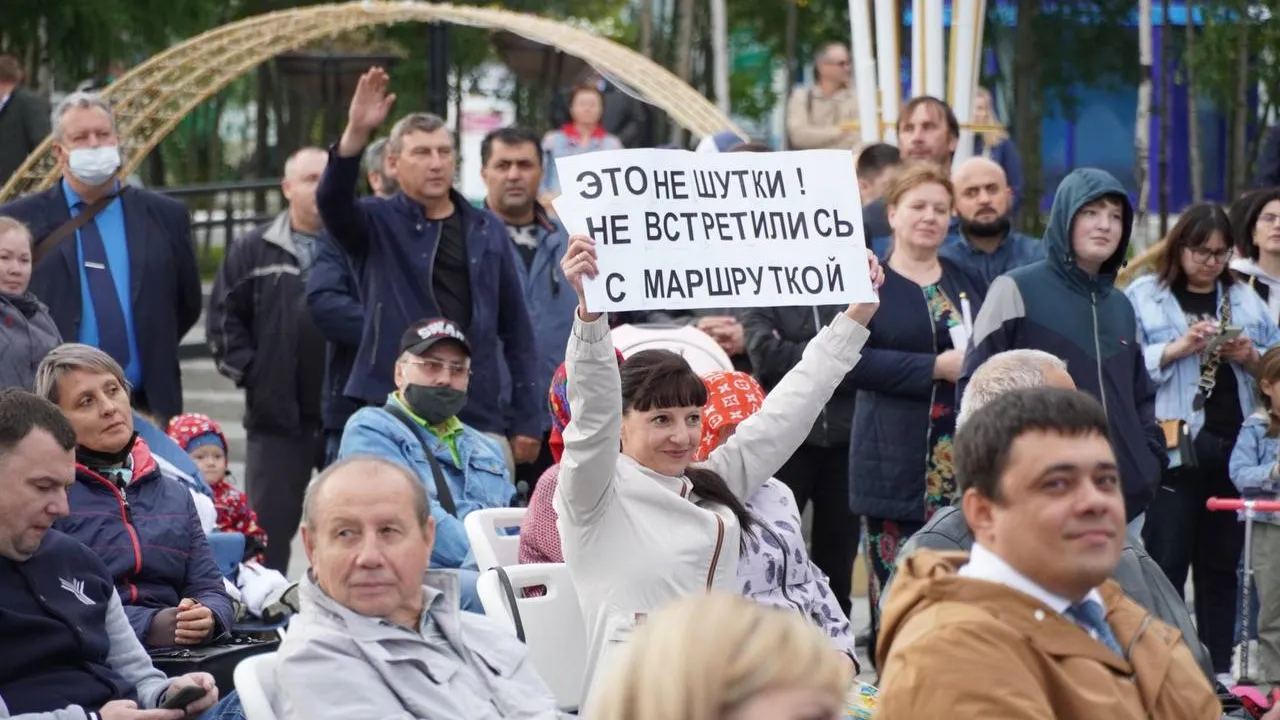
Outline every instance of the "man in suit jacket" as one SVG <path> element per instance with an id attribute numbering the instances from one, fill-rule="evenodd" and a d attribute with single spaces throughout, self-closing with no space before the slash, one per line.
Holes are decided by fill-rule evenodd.
<path id="1" fill-rule="evenodd" d="M 73 93 L 60 102 L 53 116 L 54 147 L 64 176 L 50 189 L 0 207 L 0 215 L 9 215 L 26 223 L 36 240 L 38 253 L 45 252 L 41 245 L 58 228 L 102 198 L 113 197 L 94 218 L 47 252 L 34 269 L 30 290 L 47 305 L 64 341 L 78 341 L 104 350 L 123 366 L 133 391 L 133 406 L 156 417 L 161 425 L 182 411 L 182 393 L 177 354 L 178 343 L 200 316 L 202 297 L 200 280 L 190 236 L 190 219 L 184 204 L 143 189 L 124 187 L 118 178 L 121 162 L 114 120 L 109 105 L 95 94 Z"/>
<path id="2" fill-rule="evenodd" d="M 43 98 L 20 86 L 23 80 L 24 74 L 21 64 L 12 56 L 0 54 L 0 187 L 5 184 L 34 149 L 43 141 L 50 131 L 49 105 Z"/>

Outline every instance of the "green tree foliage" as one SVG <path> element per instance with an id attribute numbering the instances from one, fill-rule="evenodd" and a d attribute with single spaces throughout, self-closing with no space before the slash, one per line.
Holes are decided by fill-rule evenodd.
<path id="1" fill-rule="evenodd" d="M 175 42 L 214 26 L 229 18 L 237 3 L 213 0 L 4 0 L 0 23 L 0 47 L 28 62 L 32 69 L 44 58 L 53 79 L 60 85 L 72 84 L 85 78 L 103 73 L 111 61 L 121 61 L 128 65 L 143 59 Z M 40 40 L 42 33 L 48 38 L 42 48 Z"/>

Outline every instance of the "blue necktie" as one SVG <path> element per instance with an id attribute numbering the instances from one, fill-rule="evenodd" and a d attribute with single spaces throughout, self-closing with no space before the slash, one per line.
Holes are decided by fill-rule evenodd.
<path id="1" fill-rule="evenodd" d="M 94 219 L 83 225 L 79 231 L 86 278 L 98 326 L 99 348 L 113 358 L 123 367 L 128 366 L 131 359 L 131 351 L 128 338 L 126 321 L 111 271 L 102 237 Z M 82 202 L 77 205 L 78 212 L 85 212 L 88 205 Z"/>
<path id="2" fill-rule="evenodd" d="M 1105 610 L 1101 604 L 1091 600 L 1086 600 L 1068 608 L 1065 613 L 1084 629 L 1091 632 L 1096 639 L 1120 657 L 1125 659 L 1126 655 L 1105 618 Z"/>

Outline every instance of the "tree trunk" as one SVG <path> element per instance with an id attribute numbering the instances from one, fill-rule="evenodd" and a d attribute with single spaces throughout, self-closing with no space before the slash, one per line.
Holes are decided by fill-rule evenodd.
<path id="1" fill-rule="evenodd" d="M 1135 254 L 1145 249 L 1149 243 L 1147 218 L 1150 190 L 1149 164 L 1150 144 L 1150 116 L 1153 76 L 1151 0 L 1139 0 L 1139 25 L 1140 81 L 1135 126 L 1135 165 L 1134 172 L 1138 190 L 1138 202 L 1132 242 Z"/>
<path id="2" fill-rule="evenodd" d="M 1041 230 L 1040 201 L 1043 193 L 1041 171 L 1041 70 L 1034 26 L 1040 10 L 1040 0 L 1018 0 L 1014 69 L 1015 91 L 1015 128 L 1022 153 L 1025 182 L 1024 211 L 1021 218 L 1023 227 L 1029 232 L 1038 234 Z"/>
<path id="3" fill-rule="evenodd" d="M 675 68 L 675 73 L 682 81 L 689 83 L 691 79 L 692 63 L 692 44 L 696 4 L 695 0 L 678 0 L 677 33 Z M 685 139 L 685 130 L 674 123 L 671 130 L 670 141 L 678 146 L 683 146 Z"/>
<path id="4" fill-rule="evenodd" d="M 1168 219 L 1170 195 L 1170 165 L 1169 158 L 1171 139 L 1171 89 L 1172 59 L 1170 51 L 1170 36 L 1173 24 L 1169 20 L 1170 6 L 1169 0 L 1162 0 L 1162 21 L 1160 42 L 1161 54 L 1159 117 L 1160 142 L 1158 150 L 1158 163 L 1159 185 L 1158 194 L 1159 230 L 1160 239 L 1166 237 L 1168 230 Z"/>
<path id="5" fill-rule="evenodd" d="M 639 44 L 641 53 L 648 58 L 653 59 L 653 38 L 654 26 L 653 22 L 654 4 L 653 0 L 642 0 L 639 4 L 640 19 Z"/>
<path id="6" fill-rule="evenodd" d="M 1187 61 L 1184 66 L 1188 113 L 1189 157 L 1191 180 L 1192 201 L 1196 203 L 1203 202 L 1203 166 L 1201 154 L 1197 94 L 1194 72 L 1194 62 Z M 1195 2 L 1187 1 L 1187 20 L 1185 24 L 1185 44 L 1184 57 L 1189 58 L 1193 57 L 1196 29 L 1194 18 Z"/>
<path id="7" fill-rule="evenodd" d="M 1234 200 L 1246 189 L 1247 161 L 1248 94 L 1249 86 L 1249 45 L 1250 21 L 1239 22 L 1240 40 L 1237 46 L 1236 90 L 1233 111 L 1231 174 L 1228 190 L 1227 201 Z"/>

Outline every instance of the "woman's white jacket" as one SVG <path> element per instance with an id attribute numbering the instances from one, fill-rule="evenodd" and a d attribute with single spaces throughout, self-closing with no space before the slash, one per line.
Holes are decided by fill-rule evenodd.
<path id="1" fill-rule="evenodd" d="M 565 559 L 577 590 L 587 628 L 588 658 L 584 687 L 589 695 L 593 679 L 608 666 L 610 656 L 645 616 L 673 599 L 713 589 L 736 592 L 740 531 L 736 518 L 724 506 L 706 503 L 691 494 L 691 484 L 685 477 L 668 477 L 649 470 L 619 451 L 623 410 L 619 372 L 606 316 L 586 324 L 576 317 L 566 354 L 571 420 L 563 432 L 565 450 L 554 500 Z M 760 411 L 739 425 L 736 434 L 701 465 L 717 473 L 739 499 L 747 499 L 779 469 L 802 443 L 832 393 L 857 360 L 869 331 L 842 313 L 807 345 L 802 359 L 767 396 Z"/>

